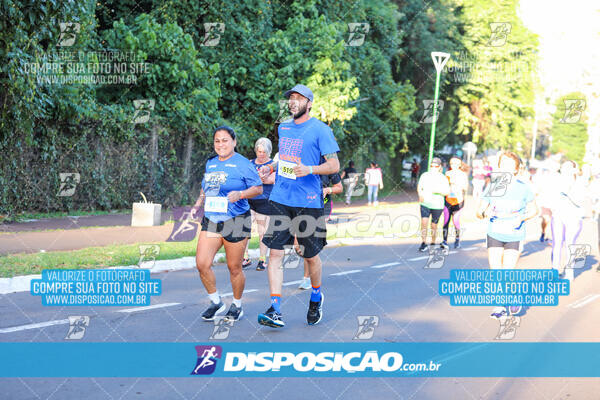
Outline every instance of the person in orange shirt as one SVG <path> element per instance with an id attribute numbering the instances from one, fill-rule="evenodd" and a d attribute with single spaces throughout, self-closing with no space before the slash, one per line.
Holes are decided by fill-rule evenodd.
<path id="1" fill-rule="evenodd" d="M 460 212 L 464 205 L 464 201 L 468 188 L 468 175 L 461 170 L 462 160 L 455 156 L 450 159 L 450 170 L 445 173 L 450 185 L 450 194 L 445 197 L 445 206 L 443 211 L 444 219 L 442 247 L 447 248 L 449 247 L 447 243 L 450 220 L 452 218 L 456 233 L 454 248 L 460 248 Z"/>

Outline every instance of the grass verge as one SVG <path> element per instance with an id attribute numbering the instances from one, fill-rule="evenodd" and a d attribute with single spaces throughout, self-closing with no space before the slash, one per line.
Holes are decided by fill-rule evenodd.
<path id="1" fill-rule="evenodd" d="M 78 250 L 28 254 L 17 254 L 0 257 L 0 278 L 7 278 L 21 275 L 40 274 L 43 269 L 95 269 L 114 266 L 138 265 L 140 255 L 139 244 L 132 244 L 128 245 L 113 245 L 101 247 L 91 247 Z M 197 239 L 189 242 L 166 242 L 144 243 L 145 244 L 158 244 L 161 248 L 156 260 L 167 260 L 190 256 L 195 256 Z M 258 237 L 253 237 L 250 242 L 250 249 L 258 248 Z"/>

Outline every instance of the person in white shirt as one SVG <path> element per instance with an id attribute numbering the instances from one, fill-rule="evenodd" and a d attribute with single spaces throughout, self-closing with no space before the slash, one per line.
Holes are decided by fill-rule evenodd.
<path id="1" fill-rule="evenodd" d="M 444 205 L 444 197 L 450 193 L 450 188 L 448 180 L 442 172 L 442 163 L 439 157 L 434 157 L 431 162 L 429 171 L 421 175 L 419 180 L 417 189 L 419 197 L 421 218 L 421 233 L 422 243 L 418 250 L 424 252 L 428 250 L 428 246 L 426 243 L 429 218 L 431 215 L 431 243 L 434 247 L 436 236 L 437 224 L 443 211 Z"/>
<path id="2" fill-rule="evenodd" d="M 562 263 L 563 249 L 575 244 L 582 228 L 582 222 L 585 212 L 584 204 L 586 195 L 586 189 L 582 180 L 577 178 L 578 172 L 577 164 L 573 161 L 566 161 L 561 166 L 558 181 L 553 185 L 556 189 L 551 201 L 550 205 L 552 213 L 551 225 L 552 237 L 552 266 L 560 272 L 564 273 L 566 279 L 573 280 L 575 271 L 571 268 L 564 268 Z"/>
<path id="3" fill-rule="evenodd" d="M 367 168 L 365 172 L 365 182 L 368 187 L 368 205 L 378 206 L 378 190 L 383 188 L 383 183 L 382 172 L 375 162 L 370 162 L 370 168 Z"/>

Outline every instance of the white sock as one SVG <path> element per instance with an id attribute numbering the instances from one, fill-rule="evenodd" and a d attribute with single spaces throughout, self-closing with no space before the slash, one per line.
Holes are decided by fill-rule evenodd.
<path id="1" fill-rule="evenodd" d="M 209 292 L 208 296 L 211 301 L 215 304 L 219 304 L 220 302 L 220 297 L 218 291 L 215 292 L 211 294 Z"/>
<path id="2" fill-rule="evenodd" d="M 233 298 L 233 303 L 236 307 L 241 308 L 242 302 L 242 300 L 241 299 L 237 299 Z"/>

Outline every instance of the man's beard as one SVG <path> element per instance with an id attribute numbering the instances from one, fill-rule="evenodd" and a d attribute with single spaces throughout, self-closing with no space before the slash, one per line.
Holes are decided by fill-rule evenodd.
<path id="1" fill-rule="evenodd" d="M 305 104 L 298 107 L 298 111 L 294 114 L 293 115 L 293 119 L 296 119 L 294 120 L 301 118 L 307 111 L 307 105 L 305 102 Z"/>

